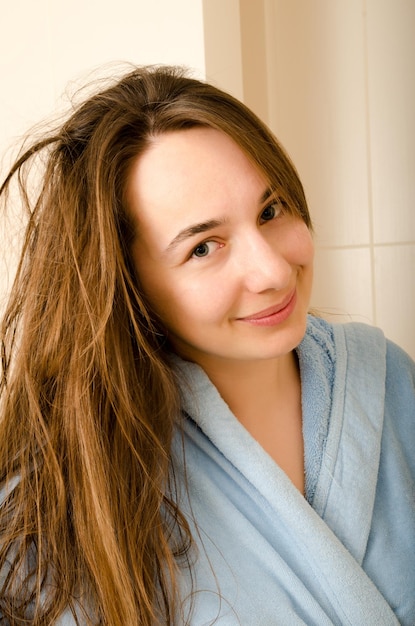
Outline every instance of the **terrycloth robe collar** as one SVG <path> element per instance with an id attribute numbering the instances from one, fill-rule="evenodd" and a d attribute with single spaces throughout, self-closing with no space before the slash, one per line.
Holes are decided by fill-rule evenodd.
<path id="1" fill-rule="evenodd" d="M 386 343 L 382 332 L 374 327 L 368 335 L 367 327 L 357 324 L 330 327 L 320 320 L 309 319 L 307 334 L 298 349 L 303 391 L 302 395 L 306 473 L 310 499 L 314 509 L 334 531 L 358 562 L 362 563 L 369 534 L 376 491 L 383 427 L 386 371 Z M 377 394 L 367 398 L 367 390 L 375 386 Z M 331 328 L 332 336 L 326 333 Z"/>
<path id="2" fill-rule="evenodd" d="M 194 364 L 174 359 L 182 380 L 183 409 L 187 417 L 184 425 L 186 474 L 188 479 L 190 504 L 182 503 L 195 525 L 201 558 L 223 572 L 223 561 L 230 570 L 229 576 L 215 573 L 220 590 L 229 606 L 240 593 L 237 570 L 244 567 L 247 575 L 255 576 L 255 557 L 261 561 L 257 571 L 263 580 L 254 581 L 252 593 L 259 598 L 258 604 L 242 601 L 241 607 L 252 606 L 254 614 L 223 618 L 223 624 L 328 624 L 397 625 L 398 621 L 387 603 L 361 567 L 368 539 L 376 490 L 383 420 L 383 397 L 385 385 L 385 341 L 380 331 L 374 330 L 369 336 L 358 324 L 331 328 L 321 320 L 310 318 L 306 336 L 298 348 L 302 387 L 307 499 L 302 497 L 286 475 L 237 420 L 201 368 Z M 210 612 L 209 604 L 215 590 L 209 564 L 196 565 L 196 588 L 212 589 L 210 594 L 197 593 L 194 625 L 223 615 L 218 607 Z M 266 610 L 260 616 L 261 588 L 273 590 L 273 599 L 264 597 L 263 601 L 276 606 L 275 621 L 270 621 Z M 234 524 L 236 536 L 242 539 L 242 554 L 235 552 L 230 544 L 232 540 L 225 527 Z M 379 391 L 378 396 L 367 402 L 365 372 Z M 216 549 L 221 553 L 222 565 L 218 565 L 214 555 Z M 222 514 L 224 524 L 218 519 Z"/>

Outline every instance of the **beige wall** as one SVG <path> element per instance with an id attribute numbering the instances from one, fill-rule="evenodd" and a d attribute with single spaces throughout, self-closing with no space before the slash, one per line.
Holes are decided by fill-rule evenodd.
<path id="1" fill-rule="evenodd" d="M 72 0 L 68 2 L 44 0 L 15 0 L 6 4 L 2 11 L 2 31 L 0 41 L 0 73 L 2 80 L 0 95 L 0 146 L 2 154 L 18 134 L 26 130 L 27 126 L 46 116 L 60 104 L 61 96 L 70 81 L 83 82 L 91 70 L 109 62 L 157 63 L 184 64 L 193 68 L 197 75 L 204 76 L 205 66 L 203 32 L 203 9 L 201 0 L 116 0 Z"/>
<path id="2" fill-rule="evenodd" d="M 413 275 L 415 259 L 415 2 L 411 0 L 258 0 L 214 0 L 217 12 L 206 20 L 206 8 L 213 0 L 205 0 L 206 73 L 208 77 L 227 89 L 231 89 L 269 123 L 292 157 L 304 182 L 316 230 L 316 276 L 312 304 L 317 308 L 335 315 L 376 324 L 415 357 L 415 281 Z M 233 65 L 221 65 L 220 58 L 233 58 Z M 229 44 L 236 46 L 237 51 L 224 55 Z M 221 24 L 220 37 L 215 34 L 215 20 Z M 234 34 L 235 24 L 239 25 L 239 37 Z M 226 24 L 232 35 L 226 38 Z M 235 86 L 234 75 L 241 77 Z"/>

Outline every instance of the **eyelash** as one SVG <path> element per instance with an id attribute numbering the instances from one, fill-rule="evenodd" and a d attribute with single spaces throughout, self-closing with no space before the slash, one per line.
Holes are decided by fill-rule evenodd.
<path id="1" fill-rule="evenodd" d="M 261 211 L 260 218 L 260 222 L 265 223 L 273 220 L 281 216 L 286 206 L 285 202 L 279 198 L 270 203 Z M 212 240 L 208 240 L 200 242 L 192 251 L 189 258 L 196 258 L 200 259 L 209 256 L 209 249 L 207 249 L 207 253 L 199 256 L 195 253 L 199 249 L 207 246 L 211 243 L 215 243 L 221 248 L 221 244 Z M 274 212 L 270 218 L 264 219 L 263 218 L 264 213 L 271 208 L 272 208 Z"/>

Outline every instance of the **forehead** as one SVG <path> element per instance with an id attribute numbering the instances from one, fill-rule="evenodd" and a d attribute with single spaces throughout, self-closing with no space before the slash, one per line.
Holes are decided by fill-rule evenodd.
<path id="1" fill-rule="evenodd" d="M 139 156 L 133 165 L 127 184 L 127 203 L 134 216 L 138 218 L 150 209 L 162 205 L 165 209 L 176 201 L 182 204 L 186 202 L 192 203 L 197 196 L 199 203 L 213 204 L 220 202 L 220 198 L 236 192 L 242 187 L 262 186 L 265 179 L 234 140 L 222 132 L 211 128 L 197 127 L 191 129 L 169 132 L 155 137 L 144 153 Z"/>

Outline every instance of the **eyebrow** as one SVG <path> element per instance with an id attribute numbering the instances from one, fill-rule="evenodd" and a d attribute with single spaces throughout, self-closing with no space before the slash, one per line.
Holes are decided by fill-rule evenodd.
<path id="1" fill-rule="evenodd" d="M 268 198 L 272 197 L 275 193 L 275 192 L 273 189 L 269 188 L 267 188 L 261 196 L 259 204 L 263 204 Z"/>
<path id="2" fill-rule="evenodd" d="M 223 219 L 213 219 L 194 224 L 187 227 L 179 232 L 168 245 L 165 251 L 166 255 L 170 252 L 182 242 L 196 235 L 207 232 L 225 224 L 227 220 Z M 267 188 L 260 198 L 259 203 L 261 205 L 270 197 L 275 193 L 271 188 Z"/>
<path id="3" fill-rule="evenodd" d="M 166 253 L 167 253 L 174 249 L 178 244 L 195 235 L 203 233 L 225 224 L 226 220 L 222 219 L 213 219 L 203 222 L 194 224 L 187 227 L 179 232 L 169 244 L 166 249 Z"/>

